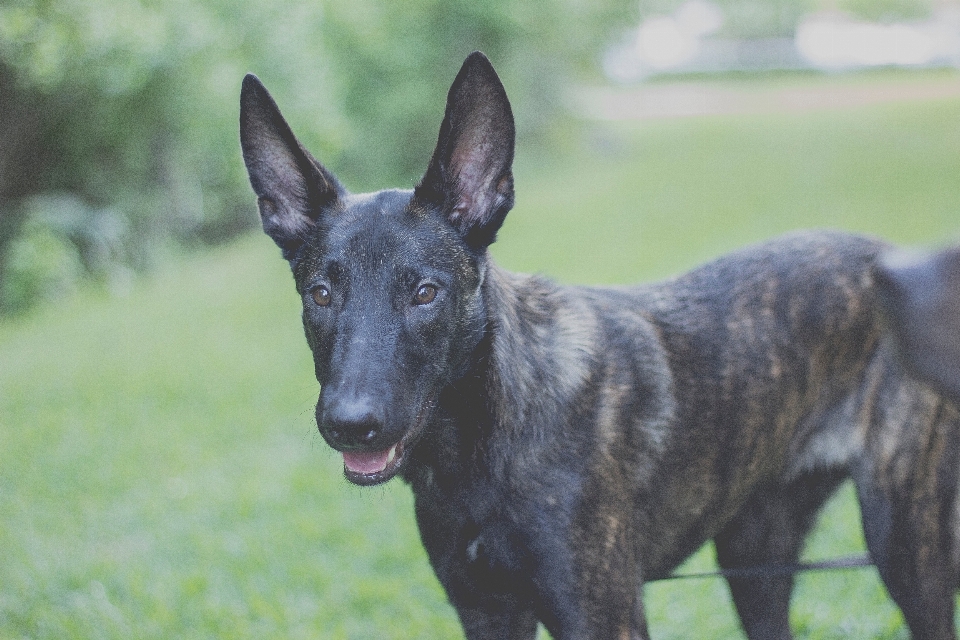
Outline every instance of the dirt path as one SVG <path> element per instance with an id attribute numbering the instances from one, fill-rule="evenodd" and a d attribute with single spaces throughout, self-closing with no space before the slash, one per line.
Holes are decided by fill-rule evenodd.
<path id="1" fill-rule="evenodd" d="M 763 85 L 758 83 L 696 82 L 656 83 L 627 88 L 608 88 L 584 90 L 572 99 L 577 110 L 591 118 L 603 120 L 645 120 L 715 115 L 783 113 L 846 109 L 869 105 L 913 101 L 913 102 L 960 98 L 960 74 L 945 74 L 939 77 L 901 78 L 886 80 L 857 79 L 842 83 L 836 77 L 819 80 L 803 80 L 794 85 Z"/>

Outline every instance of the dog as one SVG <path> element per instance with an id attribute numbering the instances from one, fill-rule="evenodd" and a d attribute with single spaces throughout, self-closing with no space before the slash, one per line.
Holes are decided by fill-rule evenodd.
<path id="1" fill-rule="evenodd" d="M 505 90 L 487 57 L 477 51 L 466 58 L 450 89 L 436 147 L 416 188 L 353 195 L 300 144 L 262 83 L 250 74 L 242 81 L 240 122 L 241 148 L 264 228 L 289 262 L 303 306 L 302 321 L 321 387 L 315 417 L 324 441 L 342 454 L 345 477 L 356 485 L 375 485 L 399 476 L 412 487 L 421 541 L 469 639 L 533 639 L 539 622 L 557 639 L 648 639 L 642 594 L 644 581 L 665 576 L 710 539 L 723 569 L 794 563 L 820 507 L 846 477 L 856 482 L 868 550 L 914 638 L 954 639 L 954 594 L 960 575 L 960 541 L 957 536 L 960 417 L 955 403 L 901 366 L 876 288 L 877 259 L 891 250 L 881 241 L 835 232 L 794 233 L 732 254 L 663 283 L 630 287 L 560 286 L 542 277 L 509 273 L 492 262 L 488 250 L 514 201 L 514 122 Z M 751 574 L 727 580 L 744 630 L 750 639 L 789 638 L 788 613 L 792 576 Z"/>

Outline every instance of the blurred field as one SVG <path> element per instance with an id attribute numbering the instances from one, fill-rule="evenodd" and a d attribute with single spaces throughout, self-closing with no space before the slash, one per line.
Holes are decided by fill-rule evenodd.
<path id="1" fill-rule="evenodd" d="M 269 239 L 256 235 L 201 256 L 181 259 L 118 300 L 94 290 L 57 301 L 24 318 L 0 326 L 0 638 L 459 638 L 459 628 L 418 542 L 409 491 L 398 482 L 363 492 L 342 480 L 339 460 L 316 435 L 311 413 L 317 390 L 288 270 Z M 518 202 L 493 253 L 509 269 L 545 272 L 567 282 L 624 282 L 664 277 L 738 246 L 798 227 L 836 227 L 872 233 L 905 244 L 935 246 L 960 239 L 960 99 L 825 112 L 713 117 L 645 123 L 575 124 L 557 135 L 566 153 L 554 158 L 523 148 L 517 164 Z M 794 603 L 793 626 L 803 638 L 906 638 L 901 622 L 871 570 L 801 576 Z M 710 580 L 650 585 L 647 590 L 651 631 L 656 638 L 740 638 L 724 583 Z M 863 549 L 850 489 L 833 502 L 805 556 L 820 559 Z M 688 564 L 691 569 L 709 568 L 713 549 L 706 548 Z"/>

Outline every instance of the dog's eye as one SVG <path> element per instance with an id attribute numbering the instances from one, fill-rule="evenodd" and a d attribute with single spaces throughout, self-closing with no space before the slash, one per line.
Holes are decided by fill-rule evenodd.
<path id="1" fill-rule="evenodd" d="M 329 305 L 331 301 L 331 295 L 330 291 L 326 286 L 320 285 L 311 290 L 311 294 L 314 301 L 318 306 L 325 307 Z"/>
<path id="2" fill-rule="evenodd" d="M 437 294 L 437 288 L 433 285 L 426 284 L 419 286 L 414 297 L 414 303 L 418 305 L 425 305 L 433 302 Z"/>

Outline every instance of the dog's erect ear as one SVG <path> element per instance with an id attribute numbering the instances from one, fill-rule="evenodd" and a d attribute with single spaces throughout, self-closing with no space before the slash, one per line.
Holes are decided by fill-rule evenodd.
<path id="1" fill-rule="evenodd" d="M 490 62 L 481 52 L 475 52 L 467 57 L 448 94 L 445 117 L 441 126 L 438 142 L 427 171 L 414 192 L 417 200 L 440 208 L 470 246 L 480 250 L 491 244 L 514 200 L 512 165 L 514 151 L 515 131 L 513 116 L 504 88 Z"/>
<path id="2" fill-rule="evenodd" d="M 292 258 L 323 209 L 334 205 L 343 190 L 334 176 L 327 171 L 303 148 L 282 116 L 276 104 L 261 82 L 253 74 L 248 74 L 242 82 L 240 117 L 240 134 L 242 151 L 251 184 L 258 198 L 259 210 L 264 231 L 280 246 L 286 259 Z"/>

